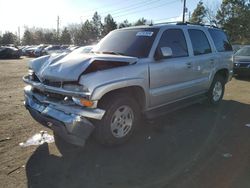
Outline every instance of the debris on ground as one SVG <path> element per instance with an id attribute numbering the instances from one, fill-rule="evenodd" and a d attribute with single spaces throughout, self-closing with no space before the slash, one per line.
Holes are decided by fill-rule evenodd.
<path id="1" fill-rule="evenodd" d="M 151 136 L 149 136 L 148 135 L 147 140 L 150 140 L 151 138 Z"/>
<path id="2" fill-rule="evenodd" d="M 223 156 L 225 158 L 231 158 L 232 156 L 232 154 L 228 153 L 224 153 Z"/>
<path id="3" fill-rule="evenodd" d="M 9 175 L 15 172 L 16 170 L 18 174 L 20 171 L 18 171 L 19 169 L 24 168 L 25 168 L 25 165 L 21 165 L 23 166 L 20 166 L 14 169 L 7 173 L 7 175 Z"/>
<path id="4" fill-rule="evenodd" d="M 10 137 L 7 137 L 3 139 L 0 139 L 0 143 L 1 142 L 7 141 L 11 139 Z"/>
<path id="5" fill-rule="evenodd" d="M 245 126 L 250 128 L 250 124 L 246 124 Z"/>
<path id="6" fill-rule="evenodd" d="M 46 142 L 48 143 L 52 143 L 54 142 L 54 138 L 53 136 L 48 134 L 47 131 L 40 131 L 40 133 L 38 133 L 29 138 L 26 142 L 19 143 L 19 144 L 21 147 L 25 147 L 33 145 L 41 145 Z"/>

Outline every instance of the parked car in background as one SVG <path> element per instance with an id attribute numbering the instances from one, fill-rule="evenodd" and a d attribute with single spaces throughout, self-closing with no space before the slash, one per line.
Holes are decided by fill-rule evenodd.
<path id="1" fill-rule="evenodd" d="M 47 46 L 48 48 L 48 45 L 40 44 L 39 47 L 38 45 L 34 51 L 34 55 L 35 57 L 39 57 L 43 55 L 42 52 Z"/>
<path id="2" fill-rule="evenodd" d="M 49 45 L 49 46 L 43 49 L 42 51 L 42 55 L 49 55 L 53 53 L 57 53 L 61 51 L 61 46 L 59 45 Z"/>
<path id="3" fill-rule="evenodd" d="M 37 48 L 37 46 L 32 46 L 34 47 L 31 47 L 25 50 L 25 55 L 31 57 L 35 57 L 35 54 L 34 53 Z"/>
<path id="4" fill-rule="evenodd" d="M 4 46 L 0 47 L 0 57 L 1 59 L 6 58 L 20 58 L 21 54 L 21 50 L 18 49 L 14 47 L 13 47 Z"/>
<path id="5" fill-rule="evenodd" d="M 234 55 L 234 74 L 236 74 L 238 76 L 250 76 L 250 46 L 245 46 L 238 50 Z"/>
<path id="6" fill-rule="evenodd" d="M 24 46 L 22 49 L 22 55 L 25 56 L 27 55 L 27 51 L 31 48 L 34 48 L 34 46 L 31 46 L 27 45 L 28 46 Z"/>
<path id="7" fill-rule="evenodd" d="M 92 45 L 88 45 L 90 46 L 85 46 L 79 47 L 76 49 L 71 52 L 73 53 L 84 53 L 82 54 L 86 53 L 90 53 L 94 46 Z"/>
<path id="8" fill-rule="evenodd" d="M 62 52 L 64 52 L 68 53 L 72 52 L 80 47 L 78 46 L 72 45 L 70 46 L 66 49 Z"/>

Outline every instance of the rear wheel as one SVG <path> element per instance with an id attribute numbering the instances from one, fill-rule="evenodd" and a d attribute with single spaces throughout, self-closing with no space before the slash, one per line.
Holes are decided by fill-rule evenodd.
<path id="1" fill-rule="evenodd" d="M 124 142 L 129 139 L 134 132 L 138 124 L 140 118 L 139 107 L 136 101 L 130 96 L 118 93 L 114 93 L 114 95 L 110 95 L 106 97 L 100 102 L 99 107 L 106 110 L 105 114 L 102 120 L 95 122 L 96 129 L 94 134 L 97 140 L 103 144 L 108 145 L 113 145 L 120 144 Z"/>
<path id="2" fill-rule="evenodd" d="M 215 105 L 220 103 L 223 97 L 225 88 L 225 80 L 222 76 L 218 75 L 217 74 L 214 78 L 214 79 L 208 92 L 208 103 L 212 105 Z"/>

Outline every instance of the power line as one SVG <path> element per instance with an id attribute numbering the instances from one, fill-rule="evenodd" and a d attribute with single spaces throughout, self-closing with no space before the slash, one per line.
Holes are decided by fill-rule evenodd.
<path id="1" fill-rule="evenodd" d="M 153 20 L 154 22 L 158 22 L 167 20 L 177 18 L 181 17 L 179 16 L 175 16 L 173 17 L 163 18 L 161 19 Z"/>
<path id="2" fill-rule="evenodd" d="M 113 3 L 112 4 L 108 3 L 110 4 L 103 5 L 100 7 L 99 7 L 92 9 L 86 10 L 82 10 L 86 13 L 87 12 L 91 12 L 95 11 L 100 8 L 103 8 L 101 9 L 108 7 L 113 7 L 117 5 Z M 119 0 L 123 2 L 125 1 L 121 0 Z"/>
<path id="3" fill-rule="evenodd" d="M 133 14 L 140 12 L 142 12 L 150 10 L 161 7 L 171 4 L 177 2 L 177 0 L 173 0 L 175 1 L 170 1 L 167 3 L 161 4 L 157 6 L 151 7 L 146 9 L 135 11 L 120 15 L 114 17 L 114 18 L 118 18 L 123 17 L 128 15 Z"/>
<path id="4" fill-rule="evenodd" d="M 124 8 L 115 9 L 107 11 L 97 13 L 100 15 L 107 14 L 109 14 L 114 15 L 119 14 L 124 11 L 125 12 L 133 10 L 133 9 L 137 9 L 142 7 L 147 6 L 153 3 L 155 3 L 160 1 L 162 0 L 153 0 L 147 1 L 149 0 L 144 0 L 140 2 L 138 2 L 136 3 L 128 6 L 122 7 Z M 85 18 L 92 16 L 92 14 L 87 14 L 89 15 L 81 16 Z M 131 10 L 129 10 L 130 8 Z"/>

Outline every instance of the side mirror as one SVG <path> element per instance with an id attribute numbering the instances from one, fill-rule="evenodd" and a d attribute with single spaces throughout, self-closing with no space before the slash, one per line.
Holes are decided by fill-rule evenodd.
<path id="1" fill-rule="evenodd" d="M 173 53 L 171 48 L 169 47 L 160 47 L 162 48 L 157 48 L 155 55 L 155 59 L 158 60 L 168 58 L 173 56 Z"/>

